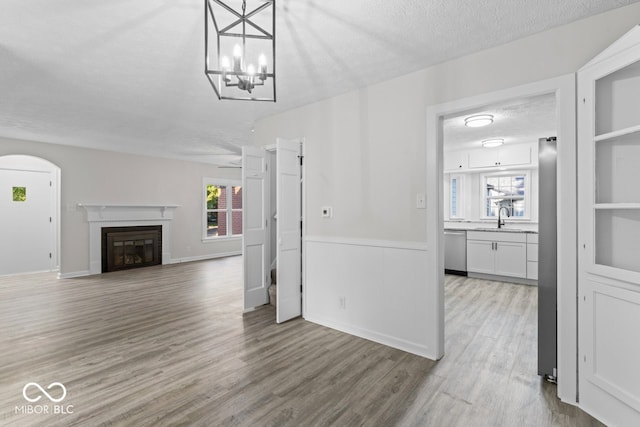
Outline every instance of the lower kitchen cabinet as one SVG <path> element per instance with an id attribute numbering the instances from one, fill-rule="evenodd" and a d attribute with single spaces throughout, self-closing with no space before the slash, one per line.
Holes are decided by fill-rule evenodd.
<path id="1" fill-rule="evenodd" d="M 525 233 L 499 232 L 469 231 L 467 234 L 467 270 L 471 273 L 478 273 L 521 278 L 527 278 L 527 248 L 526 237 Z"/>

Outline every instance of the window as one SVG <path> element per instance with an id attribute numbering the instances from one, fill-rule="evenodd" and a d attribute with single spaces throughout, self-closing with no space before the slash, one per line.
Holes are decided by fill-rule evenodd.
<path id="1" fill-rule="evenodd" d="M 17 202 L 22 202 L 26 201 L 26 187 L 12 187 L 13 197 L 12 201 Z"/>
<path id="2" fill-rule="evenodd" d="M 460 219 L 464 218 L 464 210 L 463 203 L 464 199 L 463 190 L 463 175 L 453 175 L 450 177 L 449 198 L 450 202 L 449 219 Z"/>
<path id="3" fill-rule="evenodd" d="M 487 218 L 493 218 L 498 217 L 498 213 L 501 208 L 506 208 L 511 217 L 520 218 L 525 218 L 529 216 L 528 207 L 529 192 L 528 189 L 528 174 L 524 173 L 517 173 L 517 174 L 483 175 L 483 202 L 484 209 L 483 216 Z"/>
<path id="4" fill-rule="evenodd" d="M 204 179 L 204 225 L 203 238 L 208 239 L 237 236 L 241 236 L 243 231 L 242 218 L 242 187 L 236 182 Z"/>

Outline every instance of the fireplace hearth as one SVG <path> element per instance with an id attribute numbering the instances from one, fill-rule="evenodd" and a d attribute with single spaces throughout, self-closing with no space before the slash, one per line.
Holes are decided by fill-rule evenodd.
<path id="1" fill-rule="evenodd" d="M 162 264 L 162 225 L 156 225 L 152 226 L 103 227 L 102 228 L 102 273 L 128 269 L 144 267 Z"/>

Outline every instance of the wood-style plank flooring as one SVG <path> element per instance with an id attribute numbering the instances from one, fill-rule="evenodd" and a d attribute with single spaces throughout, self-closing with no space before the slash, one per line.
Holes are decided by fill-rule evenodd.
<path id="1" fill-rule="evenodd" d="M 555 387 L 536 376 L 536 287 L 449 276 L 446 285 L 446 355 L 439 363 L 297 319 L 277 326 L 272 306 L 242 315 L 241 257 L 156 267 L 60 281 L 50 274 L 0 278 L 0 426 L 158 426 L 169 425 L 236 426 L 578 426 L 601 425 L 575 407 L 558 402 Z M 59 404 L 71 414 L 24 414 L 23 386 L 32 381 L 45 387 L 55 381 L 65 384 L 68 396 Z M 47 406 L 51 413 L 54 404 L 32 386 L 26 393 L 30 398 L 43 397 L 31 406 Z M 53 398 L 61 397 L 60 387 L 51 388 Z"/>

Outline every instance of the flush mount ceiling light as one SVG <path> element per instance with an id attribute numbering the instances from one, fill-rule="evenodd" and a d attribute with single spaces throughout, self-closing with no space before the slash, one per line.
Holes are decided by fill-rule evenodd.
<path id="1" fill-rule="evenodd" d="M 486 140 L 482 140 L 482 146 L 485 148 L 491 148 L 500 146 L 504 144 L 504 139 L 490 139 Z"/>
<path id="2" fill-rule="evenodd" d="M 241 10 L 234 9 L 230 4 L 238 5 L 238 0 L 205 0 L 205 74 L 219 99 L 262 101 L 276 101 L 275 71 L 275 50 L 276 46 L 275 29 L 275 0 L 249 1 L 255 8 L 247 11 L 247 0 L 241 0 Z"/>
<path id="3" fill-rule="evenodd" d="M 473 115 L 465 118 L 465 126 L 470 127 L 481 127 L 489 125 L 493 122 L 493 115 L 485 114 L 487 115 Z"/>

